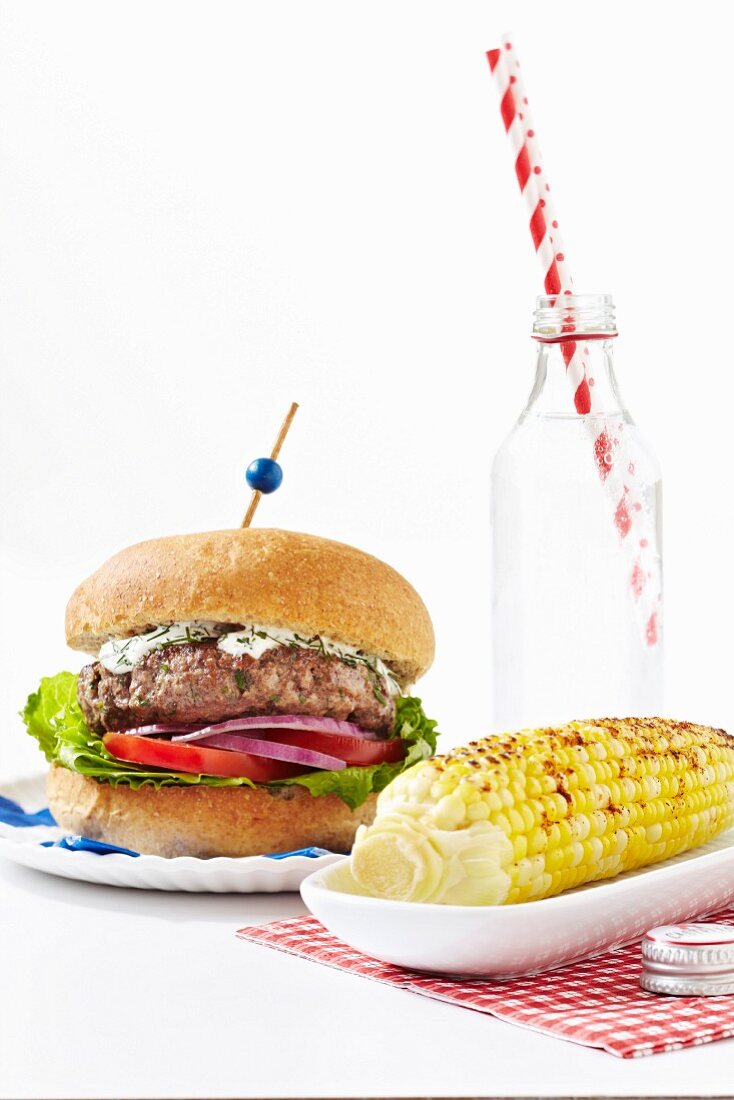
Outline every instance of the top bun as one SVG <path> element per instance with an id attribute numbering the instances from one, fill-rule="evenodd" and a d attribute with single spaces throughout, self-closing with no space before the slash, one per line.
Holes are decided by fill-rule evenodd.
<path id="1" fill-rule="evenodd" d="M 321 634 L 379 657 L 388 664 L 403 687 L 414 682 L 428 669 L 434 657 L 434 635 L 430 617 L 418 594 L 402 576 L 384 562 L 351 546 L 310 535 L 275 529 L 247 528 L 159 538 L 138 544 L 119 552 L 76 588 L 66 609 L 66 638 L 72 648 L 96 655 L 101 645 L 111 637 L 128 637 L 170 622 L 200 620 L 238 624 L 254 623 L 293 630 L 307 635 Z"/>

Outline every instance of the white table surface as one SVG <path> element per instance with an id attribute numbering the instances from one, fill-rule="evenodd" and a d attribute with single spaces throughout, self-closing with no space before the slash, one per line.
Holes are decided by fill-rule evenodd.
<path id="1" fill-rule="evenodd" d="M 236 928 L 304 913 L 299 895 L 195 895 L 118 889 L 55 878 L 0 860 L 0 1095 L 4 1098 L 153 1098 L 285 1097 L 726 1096 L 734 1092 L 734 1041 L 636 1060 L 624 1060 L 536 1034 L 465 1009 L 441 1004 L 235 938 Z"/>

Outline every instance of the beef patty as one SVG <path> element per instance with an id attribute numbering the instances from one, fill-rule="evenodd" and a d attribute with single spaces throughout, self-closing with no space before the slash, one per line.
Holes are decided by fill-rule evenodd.
<path id="1" fill-rule="evenodd" d="M 267 651 L 257 660 L 248 655 L 232 655 L 217 648 L 215 641 L 175 645 L 149 654 L 128 673 L 113 674 L 98 661 L 84 667 L 79 674 L 77 695 L 86 722 L 97 734 L 161 722 L 197 723 L 222 721 L 233 717 L 278 714 L 298 714 L 330 717 L 353 722 L 365 728 L 388 736 L 394 728 L 396 703 L 388 694 L 386 682 L 362 665 L 351 667 L 335 656 L 282 645 Z"/>

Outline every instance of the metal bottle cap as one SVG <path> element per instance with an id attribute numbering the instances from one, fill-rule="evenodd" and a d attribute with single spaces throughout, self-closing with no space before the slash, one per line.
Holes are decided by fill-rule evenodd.
<path id="1" fill-rule="evenodd" d="M 734 994 L 734 926 L 711 923 L 691 923 L 674 926 L 663 926 L 650 930 L 642 941 L 643 970 L 640 981 L 642 988 L 649 992 L 683 996 L 720 996 Z"/>

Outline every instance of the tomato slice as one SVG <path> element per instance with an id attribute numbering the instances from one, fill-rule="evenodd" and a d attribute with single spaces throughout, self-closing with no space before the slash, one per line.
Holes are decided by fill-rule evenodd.
<path id="1" fill-rule="evenodd" d="M 198 746 L 194 743 L 178 743 L 154 738 L 118 733 L 107 733 L 103 738 L 103 742 L 110 753 L 117 758 L 126 761 L 173 771 L 222 777 L 244 777 L 258 783 L 287 778 L 304 773 L 307 769 L 299 765 L 263 758 L 240 752 Z"/>
<path id="2" fill-rule="evenodd" d="M 392 763 L 403 759 L 405 755 L 404 742 L 398 738 L 381 741 L 372 741 L 340 734 L 322 734 L 310 731 L 279 730 L 268 730 L 268 739 L 319 751 L 343 759 L 347 765 L 360 765 L 365 766 L 387 762 Z"/>

